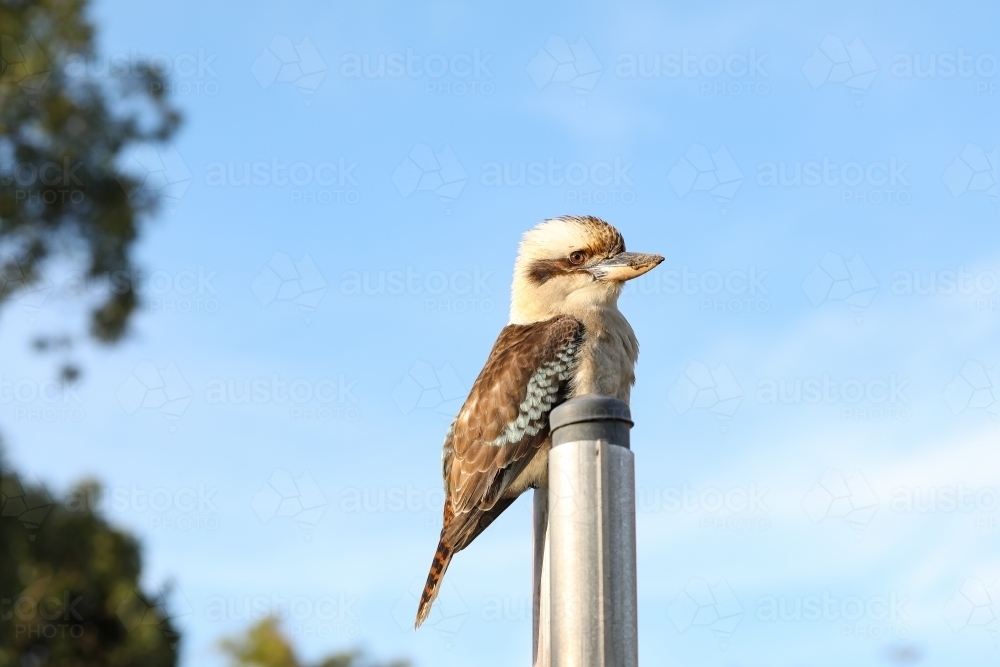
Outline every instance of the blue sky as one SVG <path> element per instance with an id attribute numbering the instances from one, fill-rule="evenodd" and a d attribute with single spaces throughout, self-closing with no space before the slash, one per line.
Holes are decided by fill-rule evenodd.
<path id="1" fill-rule="evenodd" d="M 306 658 L 356 644 L 421 665 L 526 663 L 530 657 L 530 502 L 523 498 L 452 564 L 437 614 L 416 634 L 410 619 L 436 540 L 441 502 L 439 448 L 444 431 L 506 319 L 510 271 L 520 233 L 545 218 L 568 213 L 598 215 L 620 227 L 631 250 L 661 253 L 667 261 L 624 293 L 620 304 L 643 345 L 632 404 L 637 472 L 640 652 L 643 664 L 763 665 L 995 664 L 1000 606 L 998 435 L 1000 298 L 997 190 L 998 8 L 979 4 L 882 3 L 516 4 L 132 3 L 102 0 L 93 5 L 101 52 L 84 65 L 109 76 L 141 52 L 166 69 L 187 122 L 168 151 L 136 150 L 129 168 L 150 171 L 169 199 L 138 248 L 149 286 L 131 338 L 111 350 L 84 345 L 73 352 L 86 373 L 74 392 L 38 397 L 55 371 L 53 360 L 25 353 L 32 331 L 84 328 L 84 312 L 70 267 L 50 266 L 46 291 L 7 305 L 0 330 L 5 355 L 0 417 L 10 460 L 59 492 L 87 475 L 104 481 L 109 518 L 140 536 L 150 589 L 174 582 L 168 605 L 184 629 L 182 665 L 222 665 L 217 641 L 246 627 L 260 610 L 281 614 Z"/>

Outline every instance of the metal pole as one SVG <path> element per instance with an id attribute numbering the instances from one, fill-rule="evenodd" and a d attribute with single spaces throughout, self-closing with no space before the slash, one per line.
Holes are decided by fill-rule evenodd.
<path id="1" fill-rule="evenodd" d="M 533 667 L 550 667 L 550 596 L 550 575 L 549 566 L 550 558 L 548 534 L 548 487 L 536 489 L 533 494 L 533 584 L 532 596 L 533 626 L 532 663 Z"/>
<path id="2" fill-rule="evenodd" d="M 536 566 L 536 630 L 534 655 L 536 667 L 638 667 L 635 524 L 634 457 L 629 448 L 630 411 L 625 402 L 607 396 L 587 395 L 573 398 L 553 410 L 550 419 L 552 446 L 549 456 L 548 523 L 541 544 L 541 566 Z M 536 498 L 536 564 L 539 560 L 538 535 L 541 503 Z M 545 600 L 544 581 L 547 574 L 549 599 Z M 549 559 L 544 558 L 547 544 Z"/>

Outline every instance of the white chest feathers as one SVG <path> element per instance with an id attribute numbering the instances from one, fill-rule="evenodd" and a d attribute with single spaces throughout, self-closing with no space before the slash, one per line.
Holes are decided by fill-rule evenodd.
<path id="1" fill-rule="evenodd" d="M 634 368 L 638 355 L 638 344 L 631 326 L 617 308 L 611 307 L 593 311 L 582 317 L 585 328 L 584 340 L 579 352 L 579 360 L 575 376 L 572 383 L 572 395 L 595 393 L 612 396 L 628 402 L 631 388 L 635 381 Z"/>

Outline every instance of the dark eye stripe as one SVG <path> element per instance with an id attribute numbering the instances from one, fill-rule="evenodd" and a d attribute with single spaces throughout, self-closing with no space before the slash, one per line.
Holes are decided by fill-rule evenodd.
<path id="1" fill-rule="evenodd" d="M 531 264 L 528 275 L 532 281 L 539 285 L 543 284 L 554 277 L 572 272 L 575 268 L 566 260 L 536 260 Z"/>

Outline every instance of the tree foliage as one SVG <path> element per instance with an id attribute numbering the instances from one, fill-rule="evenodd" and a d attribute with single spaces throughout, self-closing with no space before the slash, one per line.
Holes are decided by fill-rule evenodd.
<path id="1" fill-rule="evenodd" d="M 51 498 L 43 488 L 28 482 L 0 462 L 0 665 L 71 667 L 98 665 L 110 667 L 173 667 L 176 663 L 178 634 L 162 596 L 149 595 L 139 584 L 141 561 L 139 546 L 131 536 L 110 526 L 93 508 L 91 501 L 99 497 L 100 489 L 93 483 L 84 484 L 62 500 Z"/>
<path id="2" fill-rule="evenodd" d="M 131 254 L 143 218 L 157 206 L 160 192 L 124 169 L 125 156 L 136 147 L 167 141 L 179 124 L 179 115 L 165 96 L 166 87 L 156 69 L 140 65 L 113 72 L 79 65 L 94 55 L 94 29 L 86 16 L 87 0 L 0 0 L 0 304 L 38 281 L 46 259 L 65 257 L 80 265 L 88 279 L 99 282 L 137 275 Z M 123 288 L 105 291 L 91 313 L 91 334 L 100 341 L 119 340 L 138 302 L 132 280 L 126 280 Z"/>
<path id="3" fill-rule="evenodd" d="M 242 636 L 222 641 L 221 647 L 229 658 L 231 667 L 408 667 L 410 663 L 404 660 L 381 663 L 368 658 L 360 651 L 341 652 L 327 657 L 317 663 L 309 664 L 299 661 L 291 644 L 280 628 L 278 621 L 273 618 L 267 618 L 254 625 Z"/>
<path id="4" fill-rule="evenodd" d="M 91 311 L 90 334 L 101 342 L 120 340 L 138 303 L 133 250 L 144 222 L 160 203 L 163 183 L 126 169 L 126 158 L 134 151 L 165 143 L 177 129 L 181 117 L 164 93 L 169 88 L 155 68 L 132 60 L 125 68 L 88 67 L 94 56 L 94 28 L 87 16 L 88 0 L 0 0 L 0 306 L 40 283 L 47 263 L 60 257 L 82 268 L 89 284 L 107 284 Z M 180 631 L 170 613 L 170 595 L 151 593 L 140 586 L 141 553 L 134 537 L 110 525 L 95 508 L 101 492 L 96 482 L 85 483 L 60 500 L 5 466 L 0 448 L 0 667 L 175 667 Z M 234 665 L 261 667 L 305 667 L 275 621 L 266 620 L 222 646 Z M 407 662 L 377 663 L 354 651 L 330 656 L 313 667 L 406 667 Z M 68 337 L 37 339 L 38 351 L 70 346 Z M 64 369 L 63 381 L 73 382 L 77 370 Z"/>

